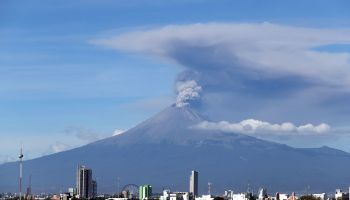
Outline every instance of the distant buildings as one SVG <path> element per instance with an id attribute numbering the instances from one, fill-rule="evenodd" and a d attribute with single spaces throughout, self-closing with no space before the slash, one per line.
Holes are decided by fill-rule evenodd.
<path id="1" fill-rule="evenodd" d="M 196 197 L 197 195 L 198 197 L 198 172 L 193 170 L 192 172 L 191 170 L 190 182 L 189 187 L 189 191 L 192 195 Z"/>
<path id="2" fill-rule="evenodd" d="M 312 194 L 312 196 L 318 199 L 323 200 L 327 200 L 328 198 L 326 193 L 322 193 L 318 194 Z"/>
<path id="3" fill-rule="evenodd" d="M 235 193 L 231 190 L 227 190 L 223 195 L 217 196 L 212 196 L 210 192 L 211 183 L 208 183 L 209 188 L 208 195 L 198 196 L 198 172 L 193 170 L 191 173 L 189 184 L 189 192 L 172 192 L 169 190 L 163 190 L 163 194 L 157 194 L 153 195 L 151 185 L 143 185 L 139 187 L 137 185 L 131 184 L 126 186 L 132 186 L 132 190 L 130 187 L 124 187 L 123 192 L 123 198 L 120 198 L 120 195 L 97 195 L 97 182 L 92 179 L 92 170 L 84 166 L 78 166 L 76 174 L 76 188 L 68 188 L 68 192 L 59 194 L 47 194 L 43 193 L 39 195 L 31 195 L 31 185 L 29 180 L 28 194 L 26 199 L 45 200 L 49 199 L 54 200 L 94 199 L 97 197 L 98 199 L 115 200 L 136 200 L 134 199 L 143 200 L 215 200 L 213 199 L 220 200 L 301 200 L 299 199 L 310 200 L 314 199 L 321 200 L 349 200 L 350 189 L 349 187 L 349 192 L 344 192 L 340 189 L 336 189 L 334 197 L 332 193 L 329 198 L 326 193 L 312 194 L 308 193 L 301 196 L 297 197 L 294 192 L 291 195 L 277 192 L 273 195 L 269 196 L 266 189 L 264 188 L 259 189 L 258 194 L 253 194 L 248 188 L 248 192 L 242 193 Z M 5 200 L 18 198 L 22 194 L 14 193 L 16 194 L 6 193 L 8 194 L 0 193 L 0 200 Z M 137 199 L 137 191 L 139 191 L 139 195 Z"/>
<path id="4" fill-rule="evenodd" d="M 69 194 L 71 193 L 62 193 L 64 194 L 60 194 L 59 196 L 59 200 L 72 200 L 73 198 L 74 197 Z M 51 200 L 56 200 L 56 199 L 58 196 L 57 194 L 55 198 L 55 194 Z"/>
<path id="5" fill-rule="evenodd" d="M 195 200 L 214 200 L 214 197 L 211 195 L 203 195 L 200 197 L 195 197 Z"/>
<path id="6" fill-rule="evenodd" d="M 225 191 L 225 193 L 223 197 L 226 200 L 297 200 L 299 199 L 296 195 L 295 197 L 295 193 L 293 191 L 292 195 L 280 193 L 277 192 L 274 196 L 270 196 L 267 194 L 267 190 L 264 188 L 260 188 L 257 196 L 250 192 L 243 193 L 239 193 L 235 194 L 232 190 Z"/>
<path id="7" fill-rule="evenodd" d="M 267 192 L 268 191 L 264 188 L 261 188 L 259 189 L 258 200 L 263 200 L 268 197 Z"/>
<path id="8" fill-rule="evenodd" d="M 338 200 L 348 200 L 349 198 L 349 193 L 346 193 L 344 192 L 340 189 L 336 189 L 335 195 L 335 199 Z"/>
<path id="9" fill-rule="evenodd" d="M 346 194 L 340 189 L 336 189 L 335 195 L 335 199 L 338 200 L 343 200 L 344 199 Z"/>
<path id="10" fill-rule="evenodd" d="M 230 200 L 250 200 L 252 196 L 252 194 L 248 192 L 249 193 L 236 193 L 236 194 L 231 190 L 227 190 L 229 191 L 225 191 L 224 196 L 225 199 Z M 267 190 L 263 191 L 263 192 L 267 192 L 265 191 Z"/>
<path id="11" fill-rule="evenodd" d="M 73 197 L 77 195 L 77 189 L 75 188 L 68 188 L 68 193 L 71 194 L 69 195 Z"/>
<path id="12" fill-rule="evenodd" d="M 97 195 L 97 181 L 96 180 L 92 180 L 92 196 L 94 199 Z"/>
<path id="13" fill-rule="evenodd" d="M 148 185 L 142 185 L 144 186 L 140 186 L 139 189 L 139 198 L 140 200 L 149 199 L 152 195 L 152 186 Z"/>
<path id="14" fill-rule="evenodd" d="M 232 194 L 230 199 L 233 200 L 250 200 L 251 196 L 251 194 L 249 193 L 240 193 L 236 194 Z"/>
<path id="15" fill-rule="evenodd" d="M 164 189 L 163 194 L 159 199 L 162 200 L 190 200 L 189 195 L 189 193 L 187 192 L 172 192 L 169 190 L 165 190 Z"/>
<path id="16" fill-rule="evenodd" d="M 83 199 L 90 199 L 96 196 L 97 194 L 97 182 L 93 180 L 92 179 L 92 170 L 84 166 L 78 166 L 76 177 L 76 181 L 77 197 Z"/>
<path id="17" fill-rule="evenodd" d="M 278 200 L 288 200 L 290 196 L 288 195 L 290 194 L 279 193 L 278 196 Z"/>

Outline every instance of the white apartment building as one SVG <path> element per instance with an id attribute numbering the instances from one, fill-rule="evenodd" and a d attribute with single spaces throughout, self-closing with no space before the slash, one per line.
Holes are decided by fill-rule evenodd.
<path id="1" fill-rule="evenodd" d="M 312 194 L 313 197 L 318 198 L 321 200 L 327 200 L 328 198 L 326 193 L 321 193 L 317 194 Z"/>
<path id="2" fill-rule="evenodd" d="M 189 193 L 187 192 L 173 192 L 173 193 L 169 190 L 163 190 L 163 194 L 164 195 L 160 196 L 160 200 L 189 200 Z"/>

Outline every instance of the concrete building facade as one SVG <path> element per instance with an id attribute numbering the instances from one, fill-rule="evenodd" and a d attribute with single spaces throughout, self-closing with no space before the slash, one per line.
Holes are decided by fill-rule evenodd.
<path id="1" fill-rule="evenodd" d="M 78 166 L 76 177 L 76 185 L 78 198 L 87 199 L 89 199 L 93 197 L 93 193 L 92 174 L 92 170 L 84 166 Z"/>
<path id="2" fill-rule="evenodd" d="M 189 186 L 189 190 L 190 194 L 191 194 L 196 197 L 197 195 L 198 197 L 198 172 L 193 170 L 192 172 L 191 170 L 190 182 Z"/>
<path id="3" fill-rule="evenodd" d="M 152 186 L 148 185 L 142 185 L 144 186 L 140 186 L 139 189 L 139 199 L 142 200 L 150 198 L 152 195 Z"/>

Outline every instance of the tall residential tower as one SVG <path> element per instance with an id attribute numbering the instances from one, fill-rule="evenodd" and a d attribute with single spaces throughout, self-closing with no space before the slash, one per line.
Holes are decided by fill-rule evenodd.
<path id="1" fill-rule="evenodd" d="M 139 200 L 143 200 L 148 199 L 152 196 L 152 186 L 150 185 L 142 185 L 144 186 L 140 186 L 139 189 Z"/>
<path id="2" fill-rule="evenodd" d="M 198 172 L 193 170 L 194 171 L 191 171 L 190 181 L 189 190 L 190 193 L 195 196 L 198 196 Z"/>
<path id="3" fill-rule="evenodd" d="M 93 197 L 93 193 L 92 174 L 92 170 L 84 166 L 78 166 L 76 178 L 76 182 L 77 194 L 81 199 L 89 199 Z"/>

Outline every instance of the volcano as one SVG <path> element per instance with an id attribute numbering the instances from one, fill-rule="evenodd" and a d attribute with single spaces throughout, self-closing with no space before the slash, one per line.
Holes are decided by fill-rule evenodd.
<path id="1" fill-rule="evenodd" d="M 117 177 L 120 177 L 120 185 L 135 184 L 151 184 L 156 192 L 166 188 L 181 191 L 187 191 L 190 171 L 196 169 L 199 173 L 199 193 L 206 193 L 208 181 L 213 183 L 212 188 L 213 193 L 220 193 L 227 189 L 232 189 L 236 191 L 246 191 L 248 182 L 251 188 L 256 190 L 260 187 L 267 187 L 270 192 L 280 191 L 289 192 L 293 191 L 304 192 L 306 187 L 314 191 L 332 191 L 337 187 L 347 187 L 350 182 L 350 171 L 348 167 L 350 163 L 350 154 L 345 152 L 327 147 L 313 148 L 294 148 L 286 145 L 255 138 L 248 135 L 209 130 L 197 130 L 192 127 L 207 118 L 188 106 L 182 107 L 170 106 L 161 112 L 122 134 L 97 141 L 81 147 L 31 160 L 24 161 L 24 177 L 32 176 L 32 187 L 34 192 L 59 192 L 75 186 L 75 172 L 77 165 L 82 164 L 92 168 L 94 179 L 97 179 L 99 193 L 117 192 Z M 0 164 L 0 192 L 18 191 L 18 162 Z"/>

